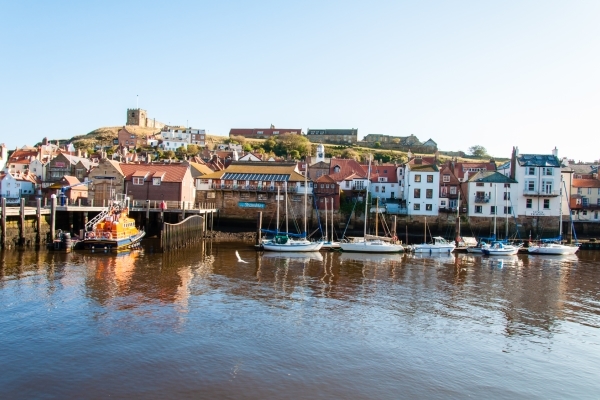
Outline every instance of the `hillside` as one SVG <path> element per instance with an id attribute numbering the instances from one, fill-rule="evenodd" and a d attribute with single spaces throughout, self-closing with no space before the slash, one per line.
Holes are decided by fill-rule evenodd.
<path id="1" fill-rule="evenodd" d="M 105 127 L 99 128 L 88 133 L 87 134 L 73 137 L 70 141 L 76 148 L 92 148 L 97 144 L 103 143 L 107 144 L 108 142 L 112 143 L 112 140 L 117 138 L 118 132 L 123 126 L 118 126 L 114 127 Z M 160 132 L 160 129 L 135 126 L 127 126 L 127 130 L 137 136 L 143 137 Z"/>

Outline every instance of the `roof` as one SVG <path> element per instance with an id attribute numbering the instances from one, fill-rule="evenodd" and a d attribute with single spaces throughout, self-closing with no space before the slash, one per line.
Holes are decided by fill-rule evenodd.
<path id="1" fill-rule="evenodd" d="M 348 179 L 350 176 L 354 175 L 358 178 L 363 179 L 367 177 L 367 169 L 360 165 L 356 160 L 352 159 L 342 159 L 332 158 L 330 164 L 329 175 L 336 181 L 340 181 Z M 335 172 L 336 165 L 339 169 L 339 172 Z"/>
<path id="2" fill-rule="evenodd" d="M 234 162 L 224 170 L 219 171 L 203 176 L 204 179 L 250 180 L 257 181 L 292 181 L 296 182 L 305 180 L 304 176 L 295 171 L 296 163 L 251 162 Z"/>
<path id="3" fill-rule="evenodd" d="M 410 169 L 411 171 L 424 172 L 435 172 L 439 171 L 437 165 L 433 164 L 414 164 L 416 165 L 411 165 Z"/>
<path id="4" fill-rule="evenodd" d="M 231 128 L 228 136 L 235 136 L 242 135 L 240 136 L 253 135 L 258 135 L 259 130 L 265 136 L 272 136 L 275 131 L 278 135 L 282 135 L 286 133 L 301 134 L 302 130 L 301 128 L 291 128 L 293 129 L 285 128 Z"/>
<path id="5" fill-rule="evenodd" d="M 477 170 L 496 171 L 496 164 L 493 162 L 455 162 L 454 173 L 458 179 L 463 179 L 465 176 L 465 172 L 474 173 L 481 172 Z"/>
<path id="6" fill-rule="evenodd" d="M 192 169 L 192 175 L 195 177 L 211 174 L 214 171 L 207 166 L 207 165 L 194 162 L 190 162 L 190 165 Z"/>
<path id="7" fill-rule="evenodd" d="M 548 167 L 561 167 L 561 163 L 557 157 L 553 155 L 547 155 L 525 154 L 521 154 L 517 156 L 518 165 L 525 166 Z"/>
<path id="8" fill-rule="evenodd" d="M 378 182 L 379 178 L 387 178 L 387 181 L 382 183 L 398 183 L 398 178 L 396 172 L 397 166 L 393 164 L 385 164 L 381 165 L 376 165 L 371 167 L 371 182 Z"/>
<path id="9" fill-rule="evenodd" d="M 468 182 L 503 183 L 517 183 L 517 181 L 503 174 L 496 171 L 480 171 L 469 178 Z"/>
<path id="10" fill-rule="evenodd" d="M 127 181 L 134 177 L 147 176 L 144 174 L 159 174 L 164 173 L 162 180 L 164 182 L 182 182 L 189 168 L 187 165 L 177 164 L 127 164 L 121 163 L 120 165 Z"/>
<path id="11" fill-rule="evenodd" d="M 317 179 L 316 180 L 315 182 L 320 183 L 335 183 L 336 181 L 329 176 L 327 175 L 323 175 Z"/>
<path id="12" fill-rule="evenodd" d="M 581 188 L 600 188 L 600 180 L 596 179 L 573 179 L 572 183 L 572 187 Z"/>
<path id="13" fill-rule="evenodd" d="M 307 131 L 307 135 L 357 135 L 358 130 L 353 128 L 351 129 L 308 129 Z"/>

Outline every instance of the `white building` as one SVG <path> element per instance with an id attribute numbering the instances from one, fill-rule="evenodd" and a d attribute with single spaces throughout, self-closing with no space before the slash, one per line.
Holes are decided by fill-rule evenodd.
<path id="1" fill-rule="evenodd" d="M 13 173 L 7 172 L 5 173 L 0 173 L 0 197 L 7 199 L 7 203 L 18 203 L 21 197 L 26 196 L 35 195 L 38 184 L 36 176 L 27 172 L 21 172 Z"/>
<path id="2" fill-rule="evenodd" d="M 176 139 L 186 141 L 186 143 L 198 145 L 200 147 L 205 147 L 206 141 L 206 133 L 204 129 L 199 129 L 187 128 L 185 129 L 167 128 L 161 132 L 161 136 L 164 141 Z"/>
<path id="3" fill-rule="evenodd" d="M 166 151 L 170 150 L 175 151 L 181 147 L 184 147 L 186 150 L 188 144 L 190 143 L 186 141 L 188 140 L 171 137 L 173 138 L 169 138 L 163 139 L 163 142 L 158 146 L 162 148 L 162 149 Z"/>
<path id="4" fill-rule="evenodd" d="M 558 157 L 558 151 L 555 147 L 551 155 L 527 154 L 519 154 L 518 147 L 514 147 L 512 156 L 510 177 L 518 182 L 518 192 L 516 196 L 515 207 L 518 211 L 518 215 L 532 217 L 558 217 L 560 214 L 560 207 L 561 163 Z"/>
<path id="5" fill-rule="evenodd" d="M 512 218 L 518 214 L 518 201 L 516 201 L 519 189 L 516 181 L 496 171 L 481 171 L 471 176 L 468 180 L 467 186 L 468 206 L 468 215 L 474 217 L 487 218 L 491 219 L 495 218 L 506 217 Z"/>
<path id="6" fill-rule="evenodd" d="M 440 175 L 437 165 L 424 163 L 422 159 L 416 158 L 405 164 L 404 173 L 404 198 L 406 201 L 408 215 L 438 216 L 439 191 L 439 183 Z"/>

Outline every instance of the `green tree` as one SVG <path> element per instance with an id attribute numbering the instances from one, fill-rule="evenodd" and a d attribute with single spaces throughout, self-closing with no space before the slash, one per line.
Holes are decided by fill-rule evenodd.
<path id="1" fill-rule="evenodd" d="M 274 139 L 270 138 L 263 142 L 262 146 L 266 152 L 270 152 L 274 150 L 277 145 L 277 143 Z"/>
<path id="2" fill-rule="evenodd" d="M 224 143 L 229 144 L 238 144 L 242 145 L 246 143 L 246 139 L 245 137 L 240 135 L 236 136 L 234 135 L 225 140 Z"/>
<path id="3" fill-rule="evenodd" d="M 249 143 L 247 143 L 243 145 L 243 150 L 246 152 L 252 152 L 253 148 Z"/>
<path id="4" fill-rule="evenodd" d="M 276 140 L 276 145 L 274 150 L 275 154 L 279 156 L 283 156 L 288 154 L 295 149 L 301 155 L 307 155 L 310 148 L 310 143 L 308 139 L 304 136 L 295 134 L 285 133 L 279 136 Z"/>
<path id="5" fill-rule="evenodd" d="M 193 144 L 189 144 L 187 147 L 186 152 L 186 154 L 190 156 L 194 156 L 198 154 L 199 152 L 199 148 L 197 145 Z"/>
<path id="6" fill-rule="evenodd" d="M 165 152 L 164 150 L 163 157 L 166 158 L 171 159 L 175 157 L 175 152 L 174 152 L 171 150 L 166 150 Z"/>
<path id="7" fill-rule="evenodd" d="M 380 148 L 381 147 L 381 143 L 377 141 L 377 142 L 374 143 L 374 147 L 376 148 Z"/>
<path id="8" fill-rule="evenodd" d="M 483 158 L 488 156 L 487 150 L 483 146 L 479 145 L 474 145 L 469 148 L 469 152 L 475 157 Z"/>
<path id="9" fill-rule="evenodd" d="M 361 157 L 359 153 L 356 150 L 349 148 L 342 150 L 341 157 L 344 158 L 349 159 L 353 159 L 359 161 Z"/>
<path id="10" fill-rule="evenodd" d="M 298 150 L 293 150 L 289 152 L 290 157 L 295 160 L 298 160 L 300 158 L 300 154 Z"/>
<path id="11" fill-rule="evenodd" d="M 177 151 L 175 152 L 178 158 L 183 158 L 186 154 L 186 147 L 182 146 L 181 146 L 175 150 Z"/>

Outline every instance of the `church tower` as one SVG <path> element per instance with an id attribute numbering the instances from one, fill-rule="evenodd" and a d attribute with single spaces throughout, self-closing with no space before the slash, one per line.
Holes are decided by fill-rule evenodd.
<path id="1" fill-rule="evenodd" d="M 319 144 L 317 147 L 316 158 L 315 162 L 317 163 L 323 161 L 325 161 L 325 149 L 323 144 Z"/>

